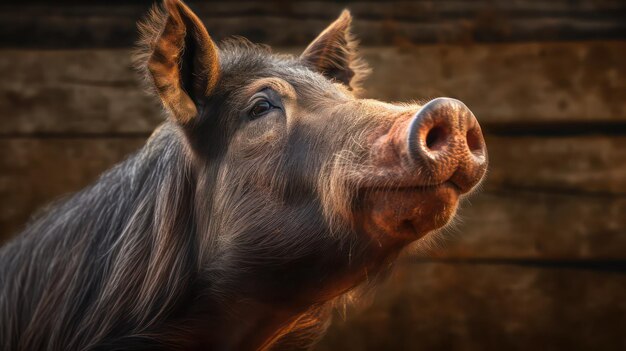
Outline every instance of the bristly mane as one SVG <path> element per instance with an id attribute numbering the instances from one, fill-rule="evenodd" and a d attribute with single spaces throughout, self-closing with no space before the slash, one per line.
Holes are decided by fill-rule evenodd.
<path id="1" fill-rule="evenodd" d="M 196 195 L 196 191 L 207 185 L 207 172 L 197 171 L 204 166 L 192 162 L 197 155 L 184 131 L 173 119 L 158 129 L 140 151 L 102 176 L 96 183 L 52 207 L 40 216 L 14 241 L 0 249 L 0 287 L 0 320 L 12 322 L 0 326 L 0 337 L 6 350 L 62 349 L 85 350 L 166 348 L 192 341 L 187 336 L 195 321 L 186 321 L 201 294 L 215 293 L 230 282 L 217 274 L 207 279 L 207 275 L 221 269 L 219 262 L 212 266 L 203 261 L 202 255 L 213 259 L 203 244 L 214 231 L 206 230 L 211 215 L 196 205 L 204 200 Z M 292 56 L 271 54 L 269 47 L 252 43 L 242 38 L 232 38 L 220 43 L 219 55 L 222 81 L 220 95 L 235 89 L 254 77 L 282 72 L 296 72 L 302 86 L 320 90 L 332 84 L 326 77 Z M 134 63 L 150 92 L 158 96 L 147 65 L 169 16 L 158 4 L 139 25 L 141 38 L 134 53 Z M 289 330 L 301 328 L 318 336 L 329 320 L 318 316 L 328 306 L 323 306 L 302 316 Z M 319 188 L 335 190 L 332 198 L 326 194 L 323 203 L 333 203 L 334 209 L 348 206 L 350 194 L 327 185 L 329 178 L 339 185 L 339 173 L 322 178 Z M 353 56 L 354 41 L 349 34 L 341 44 L 350 49 L 330 58 L 330 61 L 349 58 L 355 75 L 352 80 L 359 81 L 366 70 L 361 60 Z M 315 251 L 319 241 L 335 247 L 338 237 L 327 242 L 322 234 L 310 236 L 312 245 L 293 242 L 308 253 Z M 274 248 L 279 250 L 292 244 L 285 243 Z M 321 225 L 315 225 L 317 231 L 327 230 Z M 19 298 L 27 290 L 29 299 Z M 196 235 L 200 226 L 203 238 Z M 214 282 L 219 287 L 202 285 Z M 259 238 L 247 238 L 248 243 Z"/>
<path id="2" fill-rule="evenodd" d="M 152 350 L 190 341 L 185 339 L 187 321 L 179 320 L 190 306 L 181 306 L 180 301 L 190 301 L 185 294 L 192 294 L 199 266 L 194 208 L 196 175 L 191 164 L 193 156 L 182 130 L 169 121 L 156 131 L 142 149 L 100 177 L 96 183 L 69 197 L 50 206 L 33 220 L 21 235 L 0 249 L 0 286 L 10 287 L 0 290 L 0 320 L 15 322 L 0 325 L 0 338 L 5 344 L 0 349 L 9 351 L 44 349 L 106 350 L 121 347 L 132 349 L 147 347 Z M 149 91 L 156 96 L 146 64 L 168 16 L 160 5 L 155 5 L 145 19 L 139 23 L 141 38 L 134 53 L 134 64 Z M 254 66 L 270 53 L 269 47 L 252 43 L 243 38 L 234 37 L 221 42 L 224 64 L 238 65 L 244 60 Z M 30 295 L 28 301 L 18 297 L 26 290 Z M 8 304 L 19 301 L 17 307 Z"/>
<path id="3" fill-rule="evenodd" d="M 5 341 L 4 349 L 9 350 L 114 348 L 118 345 L 131 346 L 135 339 L 144 343 L 154 338 L 155 345 L 165 336 L 146 334 L 165 327 L 158 324 L 177 312 L 177 304 L 196 271 L 194 245 L 193 190 L 190 185 L 193 177 L 179 131 L 166 124 L 151 139 L 143 149 L 102 176 L 95 184 L 54 206 L 28 226 L 23 234 L 0 250 L 0 285 L 6 287 L 0 291 L 0 320 L 15 322 L 0 325 L 0 340 Z M 18 298 L 25 290 L 31 295 L 29 299 Z M 7 305 L 18 301 L 18 306 Z"/>

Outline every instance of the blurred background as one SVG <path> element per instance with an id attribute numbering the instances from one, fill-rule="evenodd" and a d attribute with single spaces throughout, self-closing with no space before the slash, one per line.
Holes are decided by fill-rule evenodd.
<path id="1" fill-rule="evenodd" d="M 375 292 L 369 305 L 337 311 L 332 328 L 316 350 L 626 350 L 626 1 L 620 0 L 452 0 L 422 1 L 188 1 L 216 40 L 235 34 L 273 46 L 276 51 L 298 53 L 346 7 L 355 17 L 354 32 L 362 40 L 362 52 L 374 70 L 366 85 L 370 97 L 394 101 L 449 96 L 463 100 L 474 112 L 483 126 L 490 154 L 491 167 L 482 192 L 466 203 L 445 247 L 402 258 L 393 276 Z M 141 146 L 162 117 L 158 105 L 141 91 L 130 63 L 130 51 L 137 36 L 134 23 L 150 8 L 150 0 L 94 0 L 79 3 L 21 0 L 0 7 L 0 243 L 17 233 L 36 209 L 95 180 L 99 174 Z"/>

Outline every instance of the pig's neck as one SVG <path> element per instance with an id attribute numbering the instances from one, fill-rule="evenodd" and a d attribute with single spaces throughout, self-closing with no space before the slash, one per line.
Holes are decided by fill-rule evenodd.
<path id="1" fill-rule="evenodd" d="M 190 319 L 205 321 L 202 325 L 197 326 L 197 334 L 189 339 L 200 340 L 197 349 L 225 350 L 278 350 L 309 349 L 325 332 L 330 323 L 331 312 L 336 300 L 359 284 L 365 289 L 374 286 L 388 274 L 395 255 L 386 253 L 381 257 L 379 252 L 373 253 L 363 259 L 370 263 L 361 265 L 354 270 L 342 272 L 345 279 L 332 281 L 333 288 L 325 295 L 315 295 L 299 299 L 295 296 L 283 296 L 285 300 L 299 301 L 288 304 L 280 301 L 264 302 L 253 297 L 233 298 L 216 297 L 202 303 L 203 308 L 209 308 Z M 191 308 L 192 311 L 201 311 L 201 308 Z M 367 279 L 367 284 L 360 284 Z"/>
<path id="2" fill-rule="evenodd" d="M 307 349 L 312 345 L 322 336 L 329 324 L 330 319 L 331 303 L 327 303 L 306 308 L 290 308 L 282 306 L 278 306 L 249 301 L 242 301 L 228 307 L 229 315 L 218 319 L 215 324 L 211 326 L 211 333 L 203 334 L 206 338 L 207 342 L 197 348 L 219 350 L 280 350 Z"/>

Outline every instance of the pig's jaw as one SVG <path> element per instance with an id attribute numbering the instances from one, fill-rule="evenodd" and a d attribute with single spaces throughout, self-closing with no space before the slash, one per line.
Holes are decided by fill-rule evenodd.
<path id="1" fill-rule="evenodd" d="M 444 226 L 453 218 L 456 212 L 459 200 L 460 192 L 457 186 L 449 181 L 437 185 L 416 187 L 380 188 L 365 189 L 363 196 L 364 205 L 361 210 L 358 218 L 362 223 L 361 227 L 365 234 L 379 242 L 400 242 L 409 243 L 422 237 L 428 233 Z"/>

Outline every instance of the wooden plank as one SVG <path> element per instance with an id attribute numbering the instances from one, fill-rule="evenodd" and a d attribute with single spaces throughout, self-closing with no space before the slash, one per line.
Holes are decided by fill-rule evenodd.
<path id="1" fill-rule="evenodd" d="M 626 42 L 563 43 L 538 43 L 458 46 L 454 45 L 429 45 L 407 48 L 363 48 L 363 54 L 375 70 L 366 84 L 369 97 L 394 101 L 423 99 L 441 96 L 451 96 L 464 100 L 485 126 L 496 125 L 505 130 L 507 124 L 558 125 L 577 123 L 626 123 Z M 126 50 L 42 51 L 2 50 L 0 54 L 0 71 L 4 77 L 0 84 L 0 116 L 0 134 L 49 133 L 149 133 L 163 118 L 157 103 L 142 93 L 130 62 L 130 52 Z M 301 49 L 287 48 L 278 52 L 298 53 Z"/>
<path id="2" fill-rule="evenodd" d="M 439 236 L 434 245 L 417 244 L 411 251 L 421 257 L 476 259 L 519 259 L 574 260 L 587 259 L 610 260 L 626 260 L 626 232 L 626 196 L 595 196 L 556 194 L 516 191 L 478 193 L 462 204 L 454 223 Z"/>
<path id="3" fill-rule="evenodd" d="M 580 43 L 535 43 L 496 45 L 449 46 L 445 45 L 425 46 L 403 49 L 374 49 L 367 51 L 367 58 L 374 68 L 373 74 L 368 81 L 369 95 L 384 100 L 399 100 L 426 99 L 439 96 L 449 96 L 461 99 L 472 109 L 480 121 L 487 124 L 522 123 L 625 122 L 626 116 L 626 62 L 623 58 L 626 54 L 626 42 L 584 42 Z"/>
<path id="4" fill-rule="evenodd" d="M 474 196 L 461 208 L 459 219 L 453 230 L 447 230 L 444 237 L 449 239 L 435 251 L 424 251 L 416 250 L 420 257 L 437 257 L 470 259 L 505 258 L 550 260 L 559 259 L 626 259 L 624 229 L 626 225 L 626 195 L 597 195 L 545 193 L 494 190 L 490 185 L 485 185 L 490 190 Z M 143 143 L 143 138 L 108 138 L 38 139 L 22 138 L 0 139 L 0 232 L 5 238 L 18 230 L 34 210 L 60 195 L 78 190 L 96 178 L 98 174 L 120 160 Z"/>
<path id="5" fill-rule="evenodd" d="M 335 350 L 481 350 L 529 350 L 541 345 L 540 350 L 622 350 L 626 348 L 626 303 L 623 297 L 626 293 L 626 275 L 585 270 L 558 269 L 499 265 L 457 265 L 432 263 L 400 266 L 387 284 L 378 288 L 372 306 L 351 309 L 345 321 L 338 315 L 326 336 L 317 347 L 316 351 Z"/>
<path id="6" fill-rule="evenodd" d="M 599 135 L 566 137 L 548 137 L 526 136 L 522 137 L 498 136 L 486 134 L 486 140 L 489 153 L 490 165 L 484 187 L 489 190 L 510 189 L 558 192 L 562 192 L 574 194 L 579 193 L 612 194 L 626 196 L 626 136 L 603 136 Z"/>
<path id="7" fill-rule="evenodd" d="M 140 87 L 138 78 L 132 68 L 129 51 L 34 52 L 28 51 L 0 52 L 0 72 L 5 75 L 0 85 L 0 113 L 3 117 L 0 123 L 0 133 L 7 134 L 40 133 L 65 133 L 72 132 L 81 134 L 136 133 L 150 133 L 164 118 L 156 99 L 149 98 Z"/>
<path id="8" fill-rule="evenodd" d="M 121 160 L 143 143 L 143 138 L 111 138 L 89 139 L 78 138 L 74 139 L 0 139 L 0 244 L 19 231 L 33 212 L 62 195 L 77 191 L 95 180 L 102 172 Z"/>
<path id="9" fill-rule="evenodd" d="M 232 35 L 244 35 L 253 40 L 274 45 L 305 45 L 345 8 L 351 9 L 356 17 L 355 30 L 366 44 L 376 45 L 398 43 L 446 42 L 450 43 L 555 40 L 624 39 L 626 26 L 622 19 L 626 11 L 626 5 L 619 1 L 557 1 L 546 3 L 534 1 L 496 2 L 482 0 L 478 1 L 391 1 L 387 2 L 353 1 L 342 2 L 316 1 L 286 2 L 282 1 L 242 2 L 215 1 L 210 3 L 194 0 L 189 4 L 204 22 L 212 35 L 219 39 Z M 40 4 L 4 6 L 0 10 L 0 47 L 25 48 L 80 48 L 129 47 L 136 37 L 135 24 L 148 10 L 150 1 L 137 4 L 127 3 L 115 5 L 95 2 L 89 5 L 77 4 L 70 6 Z"/>

